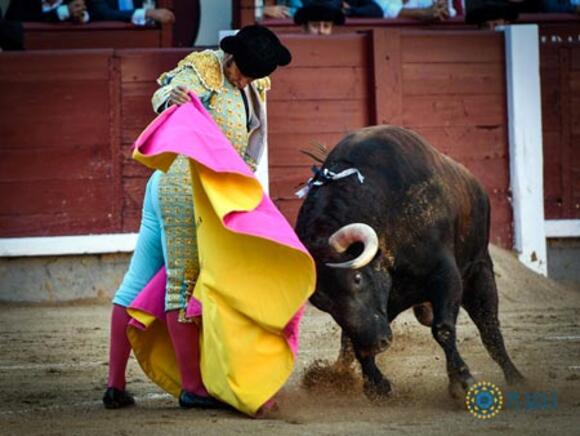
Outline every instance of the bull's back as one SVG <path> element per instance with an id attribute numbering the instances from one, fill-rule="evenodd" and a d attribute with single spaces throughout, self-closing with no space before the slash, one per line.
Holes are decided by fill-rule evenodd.
<path id="1" fill-rule="evenodd" d="M 378 126 L 363 129 L 344 138 L 328 157 L 325 166 L 346 165 L 346 161 L 374 180 L 388 193 L 384 213 L 390 216 L 389 227 L 398 233 L 392 236 L 400 243 L 416 244 L 418 239 L 422 240 L 435 234 L 448 239 L 444 242 L 452 245 L 457 257 L 469 261 L 486 250 L 489 237 L 489 203 L 486 193 L 475 177 L 462 165 L 441 153 L 416 133 L 397 126 Z"/>

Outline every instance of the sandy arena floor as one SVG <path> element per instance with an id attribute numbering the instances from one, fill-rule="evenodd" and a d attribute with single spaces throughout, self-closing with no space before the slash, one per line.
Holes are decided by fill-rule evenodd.
<path id="1" fill-rule="evenodd" d="M 500 307 L 503 332 L 513 360 L 528 379 L 528 387 L 507 390 L 500 371 L 484 350 L 475 327 L 463 311 L 460 315 L 458 330 L 460 351 L 477 379 L 496 383 L 506 391 L 557 393 L 557 408 L 542 410 L 513 409 L 503 410 L 494 419 L 480 420 L 470 415 L 461 404 L 448 398 L 444 354 L 431 337 L 429 329 L 419 325 L 409 312 L 394 321 L 395 344 L 379 358 L 380 367 L 395 385 L 395 396 L 381 404 L 370 403 L 362 393 L 360 375 L 336 377 L 324 363 L 335 360 L 339 343 L 339 330 L 328 316 L 309 306 L 302 327 L 302 348 L 295 373 L 278 397 L 279 410 L 262 419 L 250 419 L 235 412 L 180 410 L 175 401 L 147 380 L 134 360 L 130 361 L 129 388 L 136 396 L 138 407 L 110 412 L 100 405 L 106 377 L 109 305 L 96 303 L 59 306 L 0 306 L 0 435 L 92 435 L 269 434 L 283 435 L 392 434 L 473 434 L 492 433 L 538 435 L 580 435 L 580 289 L 567 288 L 529 273 L 508 253 L 493 248 L 497 278 L 501 293 Z M 323 371 L 328 377 L 313 388 L 305 388 L 302 383 L 304 373 L 322 358 Z"/>

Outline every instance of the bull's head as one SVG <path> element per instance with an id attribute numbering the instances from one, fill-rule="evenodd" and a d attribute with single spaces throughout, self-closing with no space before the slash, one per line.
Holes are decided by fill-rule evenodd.
<path id="1" fill-rule="evenodd" d="M 330 252 L 335 260 L 350 254 L 357 253 L 356 257 L 350 260 L 327 263 L 317 262 L 318 276 L 317 289 L 310 301 L 318 308 L 331 314 L 352 341 L 356 349 L 366 354 L 375 354 L 387 348 L 392 339 L 392 335 L 387 314 L 387 304 L 391 283 L 391 278 L 387 270 L 382 265 L 382 254 L 379 248 L 378 236 L 371 226 L 361 223 L 353 223 L 338 229 L 328 240 L 328 245 L 324 251 Z"/>

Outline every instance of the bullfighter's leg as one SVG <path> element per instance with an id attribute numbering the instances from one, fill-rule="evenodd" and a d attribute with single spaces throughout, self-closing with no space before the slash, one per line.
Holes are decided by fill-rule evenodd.
<path id="1" fill-rule="evenodd" d="M 525 379 L 515 366 L 508 355 L 500 328 L 498 316 L 498 296 L 496 284 L 493 272 L 493 265 L 489 256 L 485 263 L 482 263 L 467 281 L 463 305 L 480 332 L 482 341 L 491 356 L 499 365 L 502 369 L 507 382 L 511 384 L 521 382 Z"/>
<path id="2" fill-rule="evenodd" d="M 475 382 L 468 367 L 459 354 L 456 343 L 456 322 L 460 306 L 462 291 L 462 280 L 457 266 L 454 259 L 449 255 L 444 258 L 438 270 L 434 274 L 428 288 L 432 290 L 431 301 L 433 308 L 433 315 L 432 334 L 445 353 L 447 364 L 447 370 L 450 382 L 449 387 L 450 395 L 455 398 L 461 398 L 469 387 Z"/>

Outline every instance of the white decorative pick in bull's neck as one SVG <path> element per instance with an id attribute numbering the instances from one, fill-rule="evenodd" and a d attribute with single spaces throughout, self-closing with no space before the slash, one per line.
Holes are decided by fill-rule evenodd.
<path id="1" fill-rule="evenodd" d="M 352 175 L 356 175 L 360 184 L 364 183 L 364 177 L 358 169 L 354 168 L 348 168 L 337 173 L 325 168 L 322 169 L 313 165 L 312 169 L 314 176 L 307 181 L 305 186 L 294 194 L 299 198 L 304 198 L 308 193 L 312 187 L 321 186 L 330 182 L 352 176 Z"/>

